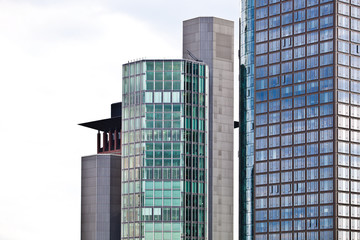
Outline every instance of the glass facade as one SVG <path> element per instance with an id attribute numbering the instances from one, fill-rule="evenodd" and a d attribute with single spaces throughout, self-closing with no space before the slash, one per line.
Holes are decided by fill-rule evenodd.
<path id="1" fill-rule="evenodd" d="M 240 181 L 240 187 L 239 196 L 240 200 L 239 209 L 239 235 L 240 239 L 249 240 L 253 239 L 254 200 L 253 196 L 254 162 L 254 81 L 254 33 L 255 29 L 254 18 L 254 0 L 245 0 L 241 2 L 241 14 L 240 31 L 241 35 L 240 40 L 240 118 L 239 141 L 240 145 L 239 152 L 240 167 L 239 171 Z M 258 26 L 257 28 L 262 28 L 262 26 Z"/>
<path id="2" fill-rule="evenodd" d="M 202 63 L 185 60 L 143 60 L 123 65 L 122 150 L 122 210 L 121 229 L 122 239 L 167 239 L 203 239 L 207 237 L 208 145 L 208 67 Z"/>
<path id="3" fill-rule="evenodd" d="M 337 137 L 337 167 L 336 174 L 338 178 L 337 183 L 337 210 L 337 218 L 338 240 L 356 239 L 360 239 L 360 164 L 360 147 L 360 124 L 360 94 L 359 86 L 360 82 L 360 1 L 354 0 L 337 1 L 337 30 L 336 34 L 337 42 L 337 104 L 337 132 L 335 133 Z"/>
<path id="4" fill-rule="evenodd" d="M 298 1 L 258 0 L 254 7 L 254 63 L 255 67 L 254 78 L 254 184 L 254 232 L 256 240 L 269 239 L 334 239 L 335 215 L 335 163 L 336 155 L 335 108 L 335 57 L 334 53 L 335 37 L 334 0 L 304 0 Z M 338 145 L 344 151 L 350 151 L 345 142 Z M 341 119 L 341 123 L 345 126 L 349 125 L 348 119 Z"/>

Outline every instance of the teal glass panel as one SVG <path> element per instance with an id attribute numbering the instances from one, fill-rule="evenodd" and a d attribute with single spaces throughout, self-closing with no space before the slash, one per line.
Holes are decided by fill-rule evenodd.
<path id="1" fill-rule="evenodd" d="M 154 62 L 152 61 L 147 61 L 146 64 L 146 70 L 149 71 L 153 71 L 154 69 Z"/>
<path id="2" fill-rule="evenodd" d="M 164 71 L 172 71 L 172 61 L 164 61 Z"/>
<path id="3" fill-rule="evenodd" d="M 155 182 L 155 189 L 162 189 L 162 182 Z"/>
<path id="4" fill-rule="evenodd" d="M 180 71 L 181 69 L 181 62 L 179 61 L 174 61 L 173 64 L 173 71 Z"/>
<path id="5" fill-rule="evenodd" d="M 173 81 L 173 90 L 181 90 L 181 85 L 180 81 Z"/>
<path id="6" fill-rule="evenodd" d="M 146 81 L 146 90 L 154 90 L 154 81 Z"/>
<path id="7" fill-rule="evenodd" d="M 154 72 L 147 72 L 146 75 L 146 79 L 149 80 L 154 80 Z"/>
<path id="8" fill-rule="evenodd" d="M 155 70 L 158 71 L 163 71 L 163 61 L 155 61 Z"/>
<path id="9" fill-rule="evenodd" d="M 180 80 L 181 78 L 181 72 L 173 72 L 173 80 Z"/>
<path id="10" fill-rule="evenodd" d="M 155 80 L 158 81 L 162 81 L 163 79 L 163 72 L 155 72 Z"/>
<path id="11" fill-rule="evenodd" d="M 165 81 L 164 84 L 164 90 L 172 90 L 172 81 Z"/>
<path id="12" fill-rule="evenodd" d="M 155 112 L 162 112 L 163 110 L 163 105 L 157 105 L 159 104 L 155 105 Z"/>

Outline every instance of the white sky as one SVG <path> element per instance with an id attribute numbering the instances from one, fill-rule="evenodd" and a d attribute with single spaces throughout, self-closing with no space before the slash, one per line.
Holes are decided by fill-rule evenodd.
<path id="1" fill-rule="evenodd" d="M 94 154 L 96 150 L 96 131 L 78 126 L 79 123 L 110 117 L 110 103 L 121 101 L 121 65 L 131 60 L 142 58 L 181 58 L 182 50 L 182 21 L 199 16 L 216 16 L 234 21 L 236 30 L 235 36 L 238 36 L 239 0 L 188 0 L 176 1 L 154 0 L 15 0 L 0 0 L 0 148 L 1 152 L 0 183 L 0 240 L 43 240 L 80 240 L 80 156 Z M 235 39 L 235 59 L 237 55 L 238 39 Z M 237 70 L 238 62 L 236 58 L 235 70 Z"/>

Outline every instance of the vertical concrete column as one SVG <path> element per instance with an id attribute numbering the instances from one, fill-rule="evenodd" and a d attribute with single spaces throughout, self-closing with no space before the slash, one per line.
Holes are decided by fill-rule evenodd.
<path id="1" fill-rule="evenodd" d="M 118 133 L 119 135 L 117 128 L 115 131 L 115 135 L 114 133 L 115 137 L 114 135 L 115 141 L 114 139 L 115 145 L 114 150 L 117 150 L 118 148 L 118 139 L 119 141 L 118 137 Z"/>
<path id="2" fill-rule="evenodd" d="M 109 132 L 109 151 L 112 150 L 114 150 L 113 146 L 114 146 L 113 132 L 111 129 Z"/>
<path id="3" fill-rule="evenodd" d="M 105 130 L 103 133 L 103 152 L 107 151 L 108 149 L 108 140 L 107 133 Z"/>
<path id="4" fill-rule="evenodd" d="M 97 153 L 100 153 L 101 147 L 101 140 L 99 139 L 101 138 L 100 134 L 101 136 L 100 131 L 98 131 L 97 136 Z"/>

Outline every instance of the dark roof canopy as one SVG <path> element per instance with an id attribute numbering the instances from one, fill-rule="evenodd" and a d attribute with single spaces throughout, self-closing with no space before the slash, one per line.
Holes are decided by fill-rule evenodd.
<path id="1" fill-rule="evenodd" d="M 84 123 L 79 124 L 79 125 L 97 130 L 102 131 L 108 131 L 117 129 L 121 129 L 121 117 L 115 117 L 111 118 L 100 120 Z"/>

